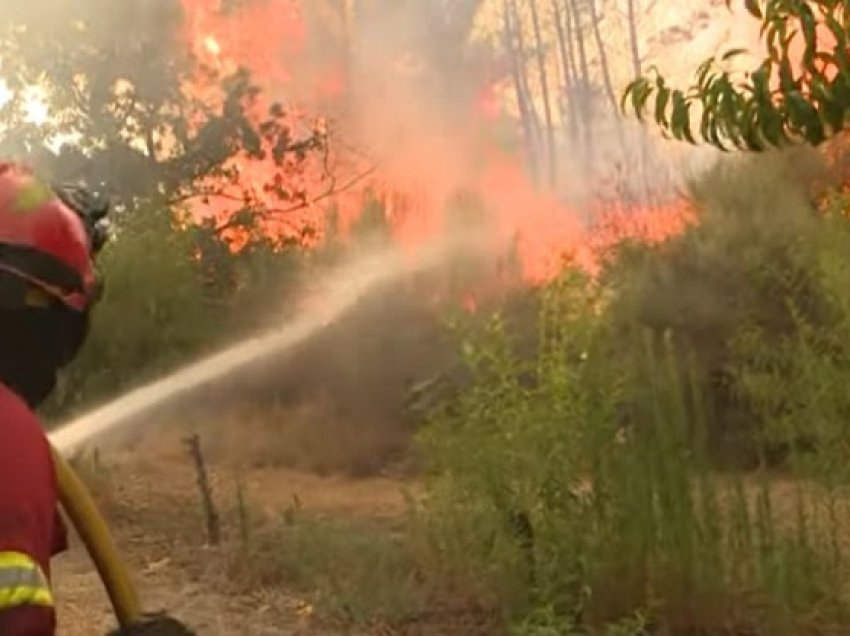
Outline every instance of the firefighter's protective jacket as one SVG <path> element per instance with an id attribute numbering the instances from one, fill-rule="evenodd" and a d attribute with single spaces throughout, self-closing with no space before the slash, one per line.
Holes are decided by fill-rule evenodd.
<path id="1" fill-rule="evenodd" d="M 24 402 L 6 386 L 0 384 L 0 636 L 54 636 L 56 621 L 50 579 L 50 558 L 67 549 L 67 532 L 57 508 L 57 485 L 48 440 L 36 416 Z"/>

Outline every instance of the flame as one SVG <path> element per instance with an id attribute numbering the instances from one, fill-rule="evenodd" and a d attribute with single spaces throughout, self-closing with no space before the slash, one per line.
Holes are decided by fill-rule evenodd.
<path id="1" fill-rule="evenodd" d="M 207 35 L 203 40 L 203 44 L 207 52 L 214 58 L 218 58 L 221 53 L 221 46 L 216 38 L 211 35 Z"/>
<path id="2" fill-rule="evenodd" d="M 272 100 L 283 100 L 292 129 L 304 133 L 334 125 L 328 151 L 320 158 L 280 166 L 242 154 L 229 161 L 237 182 L 227 196 L 193 203 L 193 214 L 226 225 L 233 215 L 234 199 L 267 212 L 261 215 L 260 232 L 273 238 L 296 237 L 307 242 L 321 240 L 331 205 L 339 227 L 344 233 L 360 216 L 367 196 L 382 202 L 396 241 L 415 248 L 456 223 L 450 211 L 460 192 L 470 193 L 489 214 L 489 222 L 502 240 L 514 242 L 524 279 L 531 284 L 543 283 L 558 274 L 567 258 L 592 271 L 598 267 L 600 254 L 625 235 L 657 242 L 679 231 L 692 215 L 682 199 L 640 208 L 623 204 L 593 204 L 590 213 L 604 220 L 589 230 L 578 213 L 552 193 L 535 188 L 519 158 L 499 146 L 492 128 L 507 116 L 492 78 L 479 92 L 467 109 L 473 122 L 447 123 L 432 112 L 431 105 L 415 98 L 420 68 L 402 56 L 387 61 L 387 73 L 373 73 L 367 86 L 359 88 L 370 100 L 354 97 L 346 69 L 324 60 L 320 64 L 306 55 L 312 38 L 298 0 L 254 0 L 226 10 L 221 0 L 182 0 L 186 18 L 186 42 L 202 67 L 220 77 L 244 66 L 264 91 L 251 106 L 258 118 Z M 213 94 L 209 74 L 200 73 L 187 90 L 206 96 Z M 295 199 L 283 203 L 268 193 L 268 184 L 284 181 Z M 232 227 L 224 233 L 238 250 L 251 238 L 245 231 Z M 351 101 L 371 102 L 372 107 L 350 110 Z M 478 302 L 472 294 L 464 301 L 471 312 Z M 303 236 L 305 227 L 312 230 L 309 239 Z M 343 132 L 346 143 L 336 144 Z"/>

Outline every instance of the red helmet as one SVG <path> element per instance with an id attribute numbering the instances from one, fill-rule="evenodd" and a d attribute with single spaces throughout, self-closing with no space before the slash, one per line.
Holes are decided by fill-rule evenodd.
<path id="1" fill-rule="evenodd" d="M 6 271 L 29 283 L 28 290 L 39 290 L 74 310 L 84 312 L 96 299 L 99 288 L 92 261 L 93 254 L 98 248 L 86 222 L 85 210 L 75 204 L 72 191 L 58 191 L 37 179 L 27 168 L 12 163 L 0 163 L 0 271 Z M 25 294 L 21 299 L 24 304 L 30 304 L 24 299 L 32 297 Z M 106 212 L 105 208 L 99 214 L 102 218 Z"/>

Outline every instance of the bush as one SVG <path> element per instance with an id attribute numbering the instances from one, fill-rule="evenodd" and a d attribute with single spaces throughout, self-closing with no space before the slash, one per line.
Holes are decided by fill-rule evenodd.
<path id="1" fill-rule="evenodd" d="M 811 368 L 802 369 L 801 347 L 814 347 L 813 330 L 822 353 L 829 339 L 832 353 L 819 361 L 840 374 L 847 310 L 844 291 L 850 281 L 845 261 L 850 249 L 850 227 L 845 217 L 818 215 L 810 200 L 810 186 L 819 174 L 818 163 L 798 152 L 722 162 L 691 185 L 692 199 L 700 214 L 700 223 L 659 250 L 627 245 L 610 263 L 605 281 L 615 298 L 607 314 L 613 338 L 604 344 L 610 355 L 620 356 L 636 330 L 649 329 L 656 334 L 672 332 L 677 349 L 694 354 L 700 389 L 707 395 L 709 435 L 715 459 L 730 466 L 753 466 L 761 461 L 782 462 L 795 445 L 814 443 L 815 430 L 799 431 L 790 440 L 786 421 L 778 438 L 776 424 L 792 412 L 799 416 L 801 403 L 811 403 Z"/>
<path id="2" fill-rule="evenodd" d="M 822 625 L 836 618 L 824 608 L 841 606 L 843 570 L 830 545 L 839 528 L 815 508 L 832 496 L 806 487 L 790 505 L 767 483 L 714 474 L 705 442 L 708 422 L 694 367 L 683 366 L 672 338 L 660 339 L 647 332 L 641 340 L 629 342 L 632 366 L 594 355 L 600 339 L 610 338 L 607 326 L 600 318 L 601 289 L 571 274 L 545 291 L 541 309 L 539 350 L 532 360 L 516 355 L 508 326 L 495 317 L 483 331 L 469 335 L 462 348 L 474 382 L 431 421 L 420 438 L 430 462 L 427 514 L 433 545 L 453 577 L 464 571 L 494 605 L 505 608 L 517 634 L 641 633 L 635 625 L 644 620 L 666 634 L 793 633 L 807 621 Z M 799 512 L 787 523 L 777 510 Z M 628 399 L 630 421 L 623 418 L 622 404 Z"/>
<path id="3" fill-rule="evenodd" d="M 498 314 L 460 333 L 469 381 L 435 413 L 420 439 L 429 468 L 426 519 L 432 542 L 450 576 L 464 576 L 493 606 L 504 607 L 514 634 L 793 634 L 846 629 L 846 554 L 840 541 L 848 441 L 849 324 L 850 226 L 845 215 L 819 212 L 811 203 L 809 185 L 820 175 L 818 163 L 805 156 L 788 153 L 722 163 L 691 185 L 692 198 L 701 215 L 699 224 L 657 248 L 625 244 L 610 258 L 604 275 L 595 283 L 571 271 L 539 293 L 536 349 L 529 347 L 529 329 Z M 775 480 L 766 470 L 781 461 L 792 481 Z M 755 473 L 717 472 L 718 465 L 759 468 Z M 833 211 L 847 207 L 842 200 L 832 199 Z"/>
<path id="4" fill-rule="evenodd" d="M 397 537 L 390 529 L 363 522 L 309 518 L 290 508 L 281 521 L 257 536 L 252 536 L 240 551 L 236 552 L 230 567 L 230 576 L 250 589 L 285 584 L 310 595 L 310 599 L 322 615 L 350 623 L 400 623 L 415 617 L 423 610 L 426 594 L 417 576 L 417 566 L 415 556 L 403 538 Z"/>

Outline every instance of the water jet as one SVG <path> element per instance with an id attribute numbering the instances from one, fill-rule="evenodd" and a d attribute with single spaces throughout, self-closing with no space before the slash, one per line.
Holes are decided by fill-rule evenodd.
<path id="1" fill-rule="evenodd" d="M 78 450 L 90 441 L 117 430 L 146 412 L 206 384 L 222 378 L 244 367 L 289 350 L 312 337 L 357 303 L 364 295 L 405 275 L 432 269 L 460 250 L 466 255 L 485 246 L 484 242 L 467 237 L 445 239 L 433 242 L 413 252 L 403 252 L 393 247 L 358 259 L 340 268 L 327 279 L 318 302 L 285 325 L 244 339 L 218 352 L 182 367 L 162 378 L 132 390 L 93 410 L 60 425 L 47 435 L 58 452 L 67 455 Z"/>

